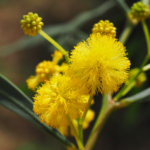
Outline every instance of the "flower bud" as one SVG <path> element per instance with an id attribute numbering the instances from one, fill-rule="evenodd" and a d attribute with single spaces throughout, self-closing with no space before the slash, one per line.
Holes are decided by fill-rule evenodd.
<path id="1" fill-rule="evenodd" d="M 135 2 L 131 8 L 131 13 L 133 17 L 134 18 L 138 20 L 139 21 L 145 20 L 146 18 L 150 16 L 150 11 L 147 5 L 146 5 L 142 2 L 137 2 L 136 4 Z"/>
<path id="2" fill-rule="evenodd" d="M 42 22 L 42 18 L 38 16 L 38 15 L 37 13 L 33 14 L 32 12 L 29 12 L 28 15 L 24 15 L 23 18 L 24 19 L 20 21 L 21 25 L 22 30 L 23 28 L 24 33 L 29 35 L 32 36 L 36 36 L 36 34 L 39 33 L 37 32 L 43 28 L 41 27 L 45 24 Z"/>
<path id="3" fill-rule="evenodd" d="M 94 24 L 94 27 L 92 29 L 92 33 L 99 33 L 103 35 L 104 34 L 105 35 L 109 35 L 113 37 L 116 37 L 116 27 L 113 26 L 115 25 L 107 20 L 103 21 L 104 20 L 100 20 L 98 23 Z"/>

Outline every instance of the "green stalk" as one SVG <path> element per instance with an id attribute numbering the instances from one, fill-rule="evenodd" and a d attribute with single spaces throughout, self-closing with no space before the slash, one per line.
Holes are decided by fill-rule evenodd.
<path id="1" fill-rule="evenodd" d="M 83 122 L 82 124 L 81 118 L 79 118 L 78 125 L 79 137 L 82 143 L 83 143 Z"/>
<path id="2" fill-rule="evenodd" d="M 68 64 L 70 64 L 69 60 L 69 56 L 68 52 L 64 49 L 53 39 L 42 30 L 39 30 L 38 34 L 39 33 L 40 34 L 47 40 L 52 44 L 61 52 L 62 52 L 62 53 L 65 57 L 66 60 Z"/>
<path id="3" fill-rule="evenodd" d="M 127 4 L 126 4 L 124 0 L 114 0 L 118 6 L 124 13 L 126 15 L 130 10 L 130 9 Z"/>
<path id="4" fill-rule="evenodd" d="M 91 105 L 91 102 L 93 98 L 93 96 L 90 96 L 88 102 L 88 106 L 86 108 L 86 110 L 85 110 L 83 115 L 82 118 L 79 119 L 78 128 L 79 132 L 79 136 L 82 143 L 83 143 L 83 123 L 87 114 L 88 111 Z"/>
<path id="5" fill-rule="evenodd" d="M 84 148 L 83 144 L 80 139 L 76 130 L 69 116 L 66 116 L 66 117 L 68 121 L 72 131 L 75 137 L 77 143 L 80 150 L 84 150 Z"/>
<path id="6" fill-rule="evenodd" d="M 147 65 L 143 67 L 142 71 L 144 72 L 150 70 L 150 64 L 147 64 Z"/>
<path id="7" fill-rule="evenodd" d="M 91 97 L 90 95 L 88 102 L 88 106 L 86 108 L 86 110 L 85 110 L 83 115 L 81 119 L 81 123 L 83 124 L 83 122 L 85 119 L 87 113 L 91 105 L 92 100 L 93 98 L 93 94 Z"/>
<path id="8" fill-rule="evenodd" d="M 145 21 L 146 20 L 142 21 L 142 25 L 144 32 L 146 40 L 148 53 L 149 57 L 150 55 L 150 37 L 147 25 L 146 25 Z"/>
<path id="9" fill-rule="evenodd" d="M 114 108 L 115 104 L 110 98 L 107 94 L 106 96 L 103 97 L 102 107 L 100 111 L 99 115 L 94 126 L 87 142 L 85 148 L 85 150 L 92 150 L 94 147 L 100 133 L 103 127 L 105 122 L 106 122 L 106 120 L 111 113 L 115 107 Z"/>
<path id="10" fill-rule="evenodd" d="M 119 41 L 124 44 L 125 44 L 128 38 L 132 31 L 134 26 L 127 20 L 125 27 L 121 35 L 120 34 Z"/>

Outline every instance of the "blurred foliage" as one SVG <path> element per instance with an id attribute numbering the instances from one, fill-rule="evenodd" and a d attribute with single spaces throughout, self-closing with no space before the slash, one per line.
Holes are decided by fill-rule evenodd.
<path id="1" fill-rule="evenodd" d="M 53 150 L 53 147 L 49 148 L 43 145 L 41 145 L 38 143 L 25 143 L 27 144 L 23 144 L 15 149 L 16 150 Z"/>

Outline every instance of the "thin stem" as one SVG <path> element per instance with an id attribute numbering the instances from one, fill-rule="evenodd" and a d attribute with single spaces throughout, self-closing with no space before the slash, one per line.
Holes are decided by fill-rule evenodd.
<path id="1" fill-rule="evenodd" d="M 99 113 L 98 117 L 94 126 L 91 133 L 92 136 L 95 131 L 97 127 L 101 121 L 101 119 L 103 116 L 103 114 L 106 110 L 108 106 L 108 99 L 109 99 L 108 95 L 104 95 L 102 101 L 102 107 Z"/>
<path id="2" fill-rule="evenodd" d="M 127 20 L 125 27 L 120 37 L 119 36 L 119 41 L 124 44 L 125 44 L 128 38 L 132 31 L 134 26 Z"/>
<path id="3" fill-rule="evenodd" d="M 144 32 L 146 40 L 147 46 L 148 54 L 150 57 L 150 37 L 147 25 L 146 25 L 145 21 L 142 21 L 142 25 Z"/>
<path id="4" fill-rule="evenodd" d="M 90 96 L 88 102 L 88 106 L 86 108 L 86 110 L 85 110 L 83 115 L 82 118 L 79 119 L 79 126 L 78 127 L 79 131 L 79 135 L 80 139 L 82 142 L 83 144 L 83 123 L 87 114 L 88 111 L 91 105 L 91 102 L 93 98 L 93 96 Z"/>
<path id="5" fill-rule="evenodd" d="M 40 34 L 52 44 L 61 52 L 62 52 L 63 55 L 65 55 L 65 58 L 68 64 L 70 64 L 69 60 L 69 56 L 68 52 L 64 49 L 53 39 L 42 30 L 39 30 L 39 34 Z"/>
<path id="6" fill-rule="evenodd" d="M 69 116 L 66 116 L 66 117 L 68 121 L 72 131 L 75 137 L 77 143 L 80 150 L 84 150 L 84 147 L 81 141 L 75 128 Z"/>
<path id="7" fill-rule="evenodd" d="M 122 93 L 122 96 L 126 95 L 135 85 L 136 83 L 135 79 L 132 83 L 131 81 L 131 84 L 128 84 L 130 85 L 126 87 Z"/>
<path id="8" fill-rule="evenodd" d="M 150 64 L 149 64 L 145 66 L 144 66 L 142 70 L 143 71 L 145 72 L 146 71 L 150 70 Z"/>
<path id="9" fill-rule="evenodd" d="M 124 13 L 126 15 L 130 10 L 130 9 L 127 5 L 123 0 L 115 0 L 117 4 Z"/>
<path id="10" fill-rule="evenodd" d="M 104 96 L 102 107 L 102 109 L 101 109 L 97 120 L 91 133 L 85 147 L 85 150 L 91 150 L 93 149 L 96 142 L 101 131 L 104 124 L 110 113 L 114 110 L 115 106 L 115 104 L 112 100 L 107 97 Z"/>
<path id="11" fill-rule="evenodd" d="M 91 105 L 92 100 L 93 98 L 93 94 L 91 97 L 90 95 L 88 102 L 88 106 L 86 108 L 86 110 L 85 110 L 83 115 L 81 119 L 81 123 L 83 124 L 83 122 L 85 119 L 87 113 Z"/>
<path id="12" fill-rule="evenodd" d="M 82 143 L 83 143 L 83 123 L 81 122 L 81 118 L 79 118 L 78 125 L 79 137 Z"/>

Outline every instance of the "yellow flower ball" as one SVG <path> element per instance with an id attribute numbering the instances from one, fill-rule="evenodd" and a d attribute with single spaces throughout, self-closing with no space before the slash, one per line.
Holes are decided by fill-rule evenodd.
<path id="1" fill-rule="evenodd" d="M 111 36 L 104 35 L 98 34 L 92 34 L 87 40 L 79 43 L 74 48 L 71 53 L 71 57 L 70 61 L 71 61 L 70 69 L 72 73 L 72 75 L 77 77 L 81 79 L 82 83 L 82 84 L 86 85 L 89 89 L 91 94 L 95 94 L 96 92 L 100 92 L 103 94 L 108 94 L 116 92 L 119 88 L 126 80 L 128 77 L 128 73 L 130 66 L 130 62 L 126 56 L 126 50 L 122 43 L 121 43 Z"/>
<path id="2" fill-rule="evenodd" d="M 38 115 L 42 122 L 44 122 L 54 128 L 60 127 L 63 126 L 68 126 L 69 124 L 68 120 L 67 119 L 68 117 L 75 120 L 82 116 L 83 112 L 85 109 L 87 105 L 87 100 L 82 94 L 88 92 L 84 87 L 80 88 L 80 82 L 77 78 L 72 79 L 69 77 L 65 75 L 61 75 L 57 76 L 53 76 L 50 81 L 48 81 L 41 87 L 37 90 L 37 94 L 35 95 L 34 100 L 33 111 Z"/>

